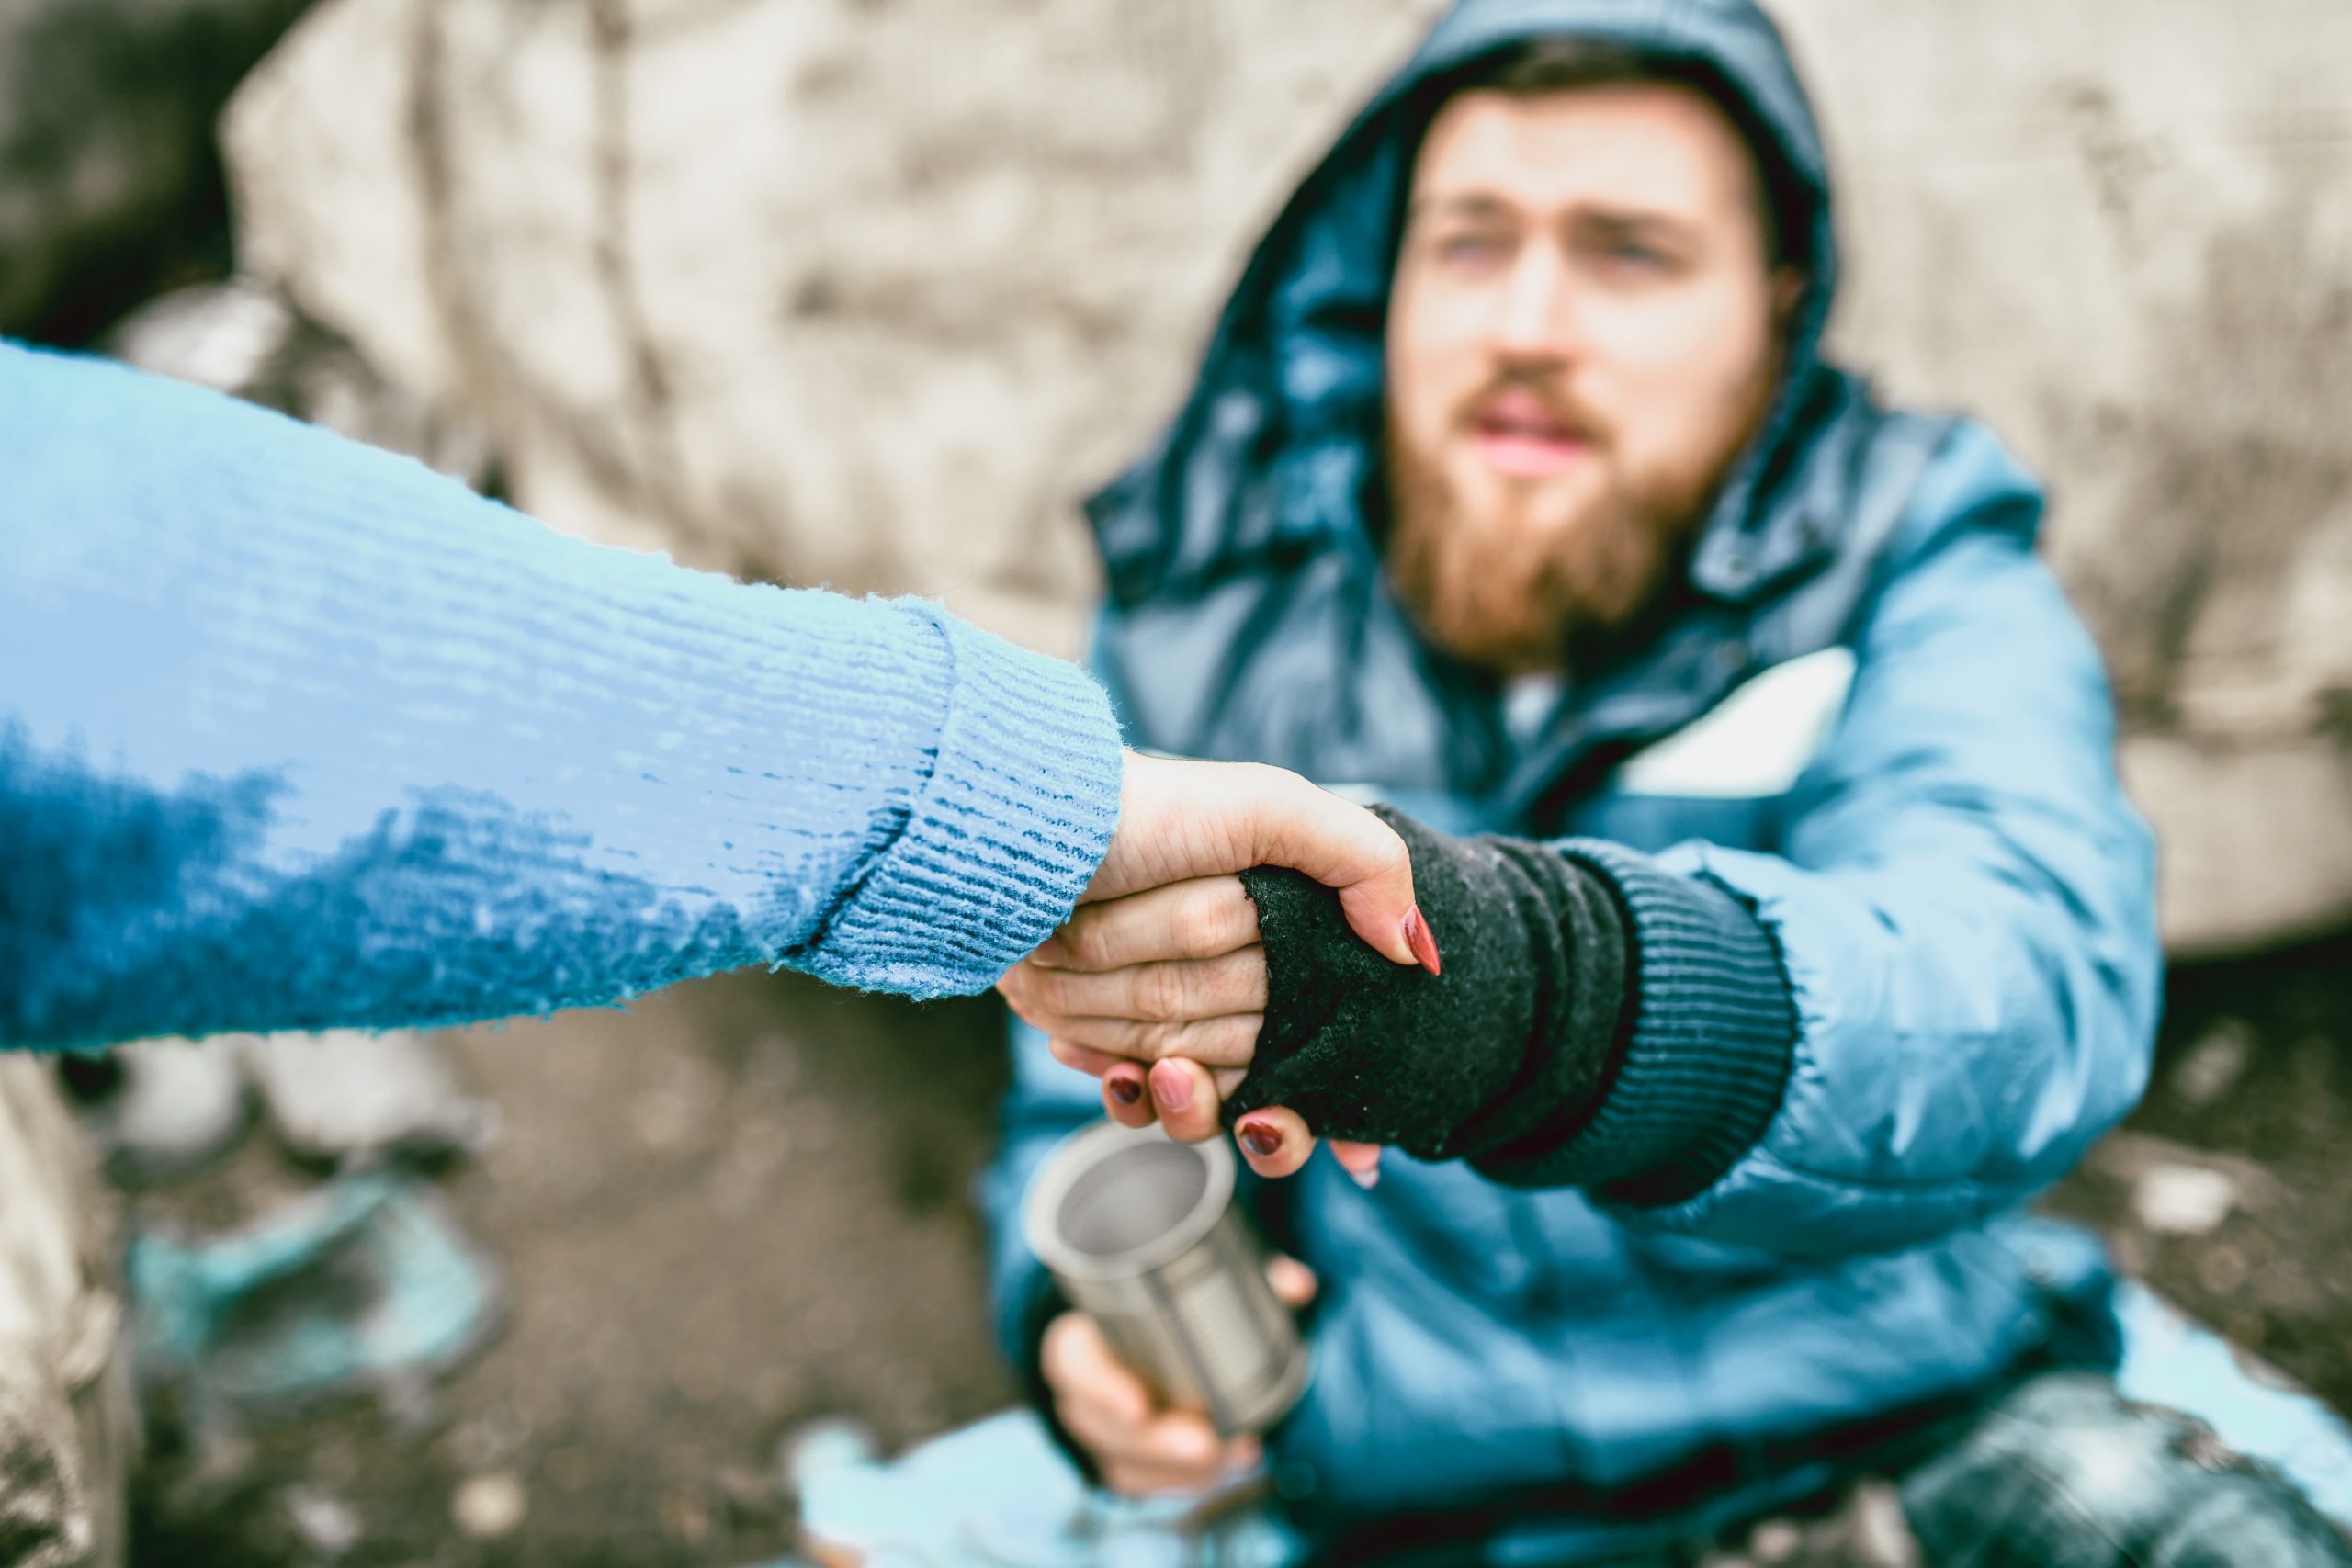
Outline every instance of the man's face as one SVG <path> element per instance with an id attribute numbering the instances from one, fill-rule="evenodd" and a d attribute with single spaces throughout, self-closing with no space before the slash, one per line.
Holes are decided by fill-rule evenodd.
<path id="1" fill-rule="evenodd" d="M 1559 669 L 1572 639 L 1622 627 L 1649 604 L 1679 561 L 1703 510 L 1769 409 L 1781 367 L 1781 326 L 1802 284 L 1769 261 L 1755 169 L 1736 129 L 1702 94 L 1673 85 L 1578 87 L 1533 96 L 1471 90 L 1438 114 L 1418 154 L 1385 335 L 1392 579 L 1430 637 L 1470 661 L 1513 672 Z"/>

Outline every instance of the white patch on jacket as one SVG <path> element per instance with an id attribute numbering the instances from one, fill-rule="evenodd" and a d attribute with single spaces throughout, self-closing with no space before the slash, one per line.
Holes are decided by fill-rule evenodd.
<path id="1" fill-rule="evenodd" d="M 1724 799 L 1777 796 L 1786 793 L 1826 745 L 1845 707 L 1856 671 L 1856 660 L 1849 648 L 1830 648 L 1776 665 L 1744 683 L 1701 718 L 1638 752 L 1620 768 L 1613 780 L 1618 792 L 1627 795 Z"/>

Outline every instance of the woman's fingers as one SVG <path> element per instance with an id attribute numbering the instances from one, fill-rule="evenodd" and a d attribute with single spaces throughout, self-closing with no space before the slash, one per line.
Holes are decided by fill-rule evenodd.
<path id="1" fill-rule="evenodd" d="M 1099 1077 L 1117 1058 L 1149 1064 L 1170 1056 L 1183 1056 L 1212 1067 L 1245 1067 L 1253 1057 L 1262 1016 L 1253 1013 L 1171 1023 L 1120 1018 L 1075 1018 L 1035 1012 L 1014 1001 L 1013 1011 L 1057 1043 L 1057 1059 Z"/>
<path id="2" fill-rule="evenodd" d="M 1288 1177 L 1302 1168 L 1312 1152 L 1316 1142 L 1301 1116 L 1287 1108 L 1275 1107 L 1250 1111 L 1241 1117 L 1235 1126 L 1236 1141 L 1249 1165 L 1261 1176 L 1276 1179 Z"/>
<path id="3" fill-rule="evenodd" d="M 1024 960 L 998 983 L 1010 1001 L 1025 1011 L 1051 1017 L 1113 1017 L 1152 1021 L 1169 1021 L 1262 1012 L 1267 1000 L 1267 969 L 1263 947 L 1252 945 L 1211 959 L 1142 963 L 1103 972 L 1052 968 Z"/>
<path id="4" fill-rule="evenodd" d="M 1209 1071 L 1195 1061 L 1179 1056 L 1160 1060 L 1148 1069 L 1149 1094 L 1159 1121 L 1171 1137 L 1183 1142 L 1202 1142 L 1221 1134 L 1221 1099 Z"/>
<path id="5" fill-rule="evenodd" d="M 1101 972 L 1152 961 L 1214 958 L 1259 942 L 1256 910 L 1237 875 L 1223 875 L 1180 882 L 1104 902 L 1081 906 L 1035 957 L 1041 965 Z"/>
<path id="6" fill-rule="evenodd" d="M 1102 1073 L 1102 1091 L 1105 1112 L 1112 1121 L 1132 1129 L 1149 1126 L 1156 1118 L 1156 1111 L 1144 1067 L 1139 1064 L 1120 1060 Z"/>

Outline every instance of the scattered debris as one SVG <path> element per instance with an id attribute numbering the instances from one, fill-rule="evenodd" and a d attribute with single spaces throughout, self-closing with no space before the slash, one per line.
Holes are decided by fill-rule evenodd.
<path id="1" fill-rule="evenodd" d="M 468 1539 L 492 1541 L 511 1535 L 522 1525 L 528 1512 L 528 1496 L 521 1479 L 512 1472 L 501 1471 L 473 1475 L 462 1482 L 451 1497 L 450 1515 L 457 1527 Z"/>
<path id="2" fill-rule="evenodd" d="M 2132 1194 L 2132 1212 L 2139 1224 L 2153 1233 L 2176 1235 L 2205 1235 L 2219 1228 L 2238 1201 L 2238 1185 L 2228 1174 L 2212 1168 L 2188 1165 L 2157 1165 L 2142 1171 Z"/>
<path id="3" fill-rule="evenodd" d="M 249 1109 L 234 1050 L 222 1043 L 175 1040 L 145 1041 L 100 1054 L 63 1055 L 59 1060 L 59 1079 L 85 1130 L 100 1151 L 108 1176 L 127 1186 L 146 1187 L 181 1180 L 201 1172 L 233 1145 L 246 1124 Z"/>
<path id="4" fill-rule="evenodd" d="M 413 1388 L 456 1365 L 483 1343 L 500 1314 L 494 1274 L 464 1236 L 436 1193 L 390 1171 L 344 1177 L 282 1205 L 252 1225 L 226 1235 L 190 1240 L 151 1230 L 133 1235 L 126 1266 L 134 1307 L 136 1367 L 150 1387 L 172 1390 L 198 1422 L 365 1390 Z"/>
<path id="5" fill-rule="evenodd" d="M 241 1054 L 277 1136 L 299 1158 L 342 1163 L 391 1153 L 430 1156 L 478 1153 L 493 1130 L 491 1108 L 465 1095 L 441 1048 L 426 1036 L 406 1032 L 341 1031 L 320 1034 L 283 1033 L 243 1038 Z"/>
<path id="6" fill-rule="evenodd" d="M 346 1555 L 360 1540 L 364 1532 L 358 1515 L 350 1506 L 313 1485 L 300 1483 L 282 1493 L 281 1503 L 296 1533 L 309 1549 L 322 1557 L 335 1559 Z"/>
<path id="7" fill-rule="evenodd" d="M 2218 1020 L 2187 1053 L 2170 1077 L 2172 1093 L 2191 1109 L 2205 1110 L 2219 1102 L 2238 1084 L 2252 1058 L 2256 1041 L 2251 1028 L 2242 1020 L 2226 1017 Z"/>
<path id="8" fill-rule="evenodd" d="M 2128 1131 L 2112 1134 L 2095 1147 L 2086 1163 L 2088 1168 L 2122 1185 L 2129 1195 L 2129 1214 L 2143 1230 L 2161 1235 L 2207 1235 L 2216 1230 L 2232 1211 L 2275 1210 L 2291 1200 L 2285 1186 L 2259 1163 L 2242 1156 L 2198 1148 L 2146 1134 Z M 2128 1234 L 2111 1238 L 2128 1271 L 2138 1271 L 2147 1261 L 2128 1247 Z"/>

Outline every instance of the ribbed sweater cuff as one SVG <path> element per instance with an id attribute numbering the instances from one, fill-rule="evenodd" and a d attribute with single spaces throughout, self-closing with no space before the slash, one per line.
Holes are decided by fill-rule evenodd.
<path id="1" fill-rule="evenodd" d="M 948 644 L 953 664 L 952 698 L 938 739 L 935 763 L 902 831 L 828 929 L 824 968 L 854 972 L 855 984 L 924 997 L 981 992 L 1067 919 L 1105 853 L 1117 818 L 1123 768 L 1118 726 L 1102 690 L 1077 666 L 1023 650 L 968 626 L 927 602 L 904 601 L 909 611 L 929 615 Z"/>
<path id="2" fill-rule="evenodd" d="M 1635 1006 L 1611 1079 L 1594 1117 L 1576 1136 L 1543 1163 L 1542 1185 L 1582 1186 L 1606 1201 L 1648 1206 L 1681 1202 L 1712 1186 L 1758 1142 L 1781 1105 L 1796 1037 L 1796 1013 L 1783 966 L 1770 933 L 1747 908 L 1717 886 L 1663 870 L 1648 856 L 1603 840 L 1572 840 L 1556 846 L 1606 877 L 1622 901 L 1632 940 Z"/>

